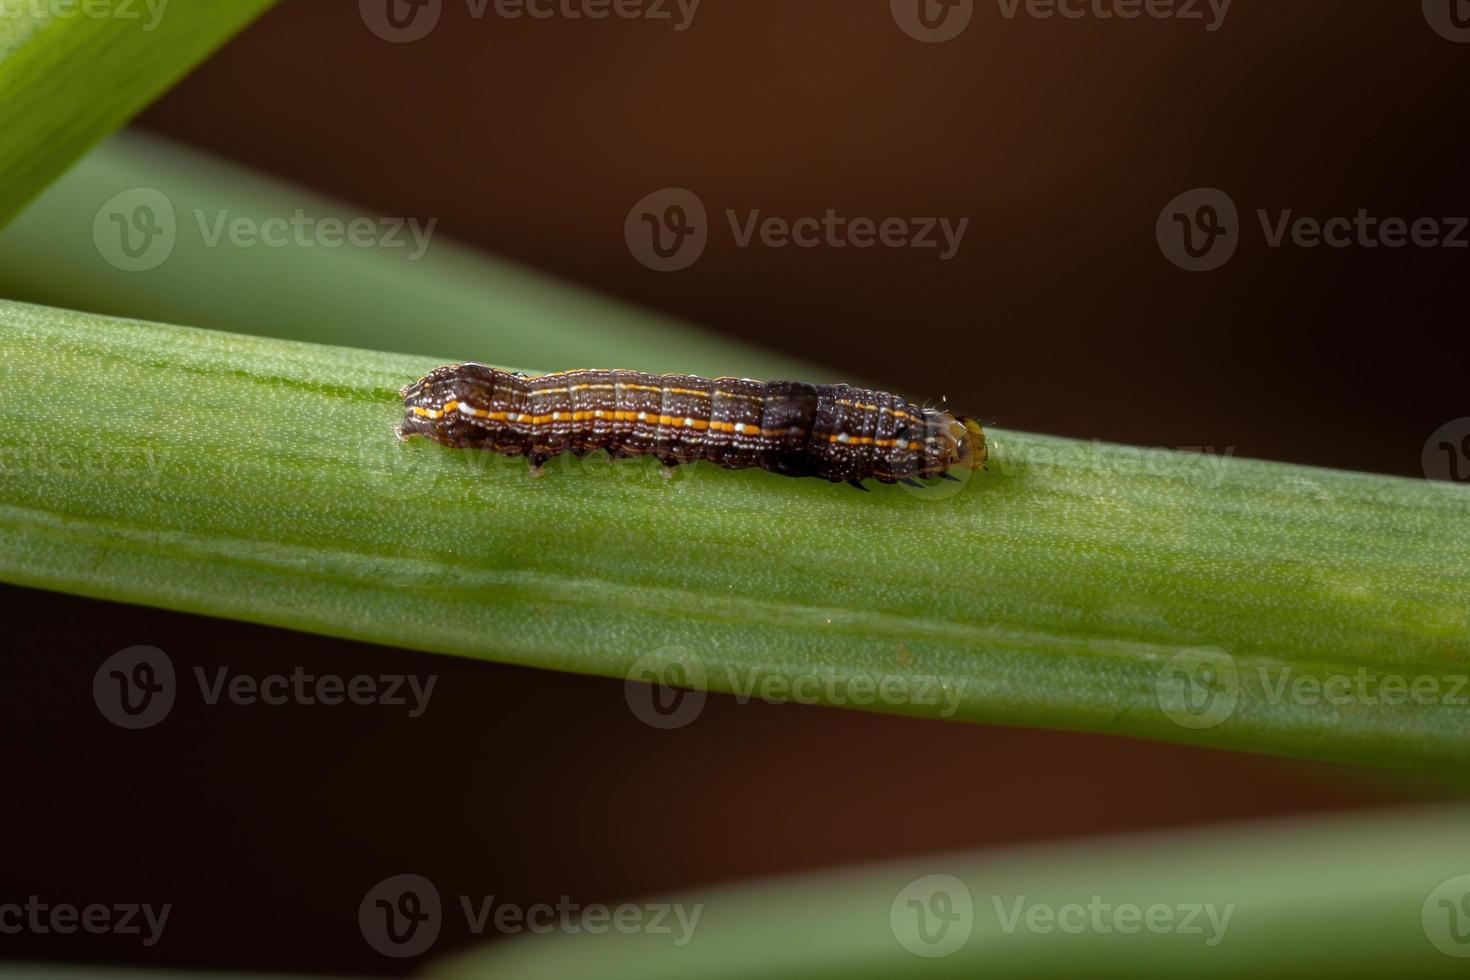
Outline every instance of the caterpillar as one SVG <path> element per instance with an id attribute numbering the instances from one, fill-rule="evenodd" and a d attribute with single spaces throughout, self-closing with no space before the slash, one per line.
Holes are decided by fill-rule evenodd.
<path id="1" fill-rule="evenodd" d="M 441 367 L 402 389 L 406 417 L 396 431 L 400 440 L 420 436 L 450 447 L 483 449 L 528 458 L 535 476 L 547 460 L 566 451 L 579 455 L 604 448 L 614 459 L 651 454 L 668 467 L 704 459 L 728 469 L 755 467 L 786 476 L 819 478 L 863 487 L 863 479 L 919 485 L 918 478 L 955 478 L 946 471 L 954 467 L 984 468 L 987 457 L 986 436 L 976 420 L 914 405 L 898 395 L 846 385 L 646 373 L 627 370 L 575 370 L 532 377 L 469 362 Z"/>

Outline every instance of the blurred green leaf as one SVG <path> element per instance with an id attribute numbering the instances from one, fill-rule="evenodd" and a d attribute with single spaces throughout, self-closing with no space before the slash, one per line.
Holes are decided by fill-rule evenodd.
<path id="1" fill-rule="evenodd" d="M 506 939 L 437 964 L 429 974 L 449 980 L 512 976 L 522 980 L 590 976 L 613 980 L 762 978 L 766 980 L 985 977 L 1019 980 L 1075 976 L 1135 978 L 1464 977 L 1470 950 L 1470 810 L 1462 807 L 1190 831 L 1091 842 L 1041 845 L 987 853 L 938 855 L 886 865 L 840 870 L 627 903 L 643 910 L 654 904 L 673 907 L 653 929 L 587 931 L 575 915 L 570 929 L 553 920 L 553 935 Z"/>
<path id="2" fill-rule="evenodd" d="M 0 227 L 95 143 L 115 131 L 200 61 L 271 5 L 272 0 L 51 0 L 0 0 Z"/>
<path id="3" fill-rule="evenodd" d="M 845 486 L 695 465 L 665 481 L 650 461 L 556 460 L 545 479 L 529 479 L 522 461 L 394 440 L 399 387 L 436 364 L 431 359 L 269 340 L 0 303 L 0 579 L 25 584 L 435 651 L 732 692 L 945 718 L 1081 729 L 1305 757 L 1451 770 L 1470 760 L 1470 712 L 1465 703 L 1470 488 L 1221 457 L 1154 452 L 1007 432 L 996 433 L 992 470 L 961 484 L 858 492 Z M 631 683 L 631 702 L 651 690 Z"/>
<path id="4" fill-rule="evenodd" d="M 726 339 L 453 242 L 436 216 L 379 216 L 140 132 L 121 133 L 83 159 L 0 234 L 0 295 L 42 304 L 291 339 L 438 356 L 450 351 L 492 362 L 571 366 L 628 364 L 655 371 L 818 377 L 820 372 L 752 346 Z M 288 233 L 283 244 L 238 246 L 213 233 L 223 220 L 255 226 L 298 215 L 315 222 L 367 220 L 376 229 L 385 217 L 413 218 L 422 232 L 435 222 L 422 251 L 406 227 L 393 236 L 395 247 L 326 247 Z M 119 250 L 124 233 L 140 248 L 144 239 L 125 223 L 136 205 L 151 200 L 154 220 L 170 234 L 150 243 L 146 261 L 132 264 Z M 627 255 L 630 268 L 646 273 Z"/>

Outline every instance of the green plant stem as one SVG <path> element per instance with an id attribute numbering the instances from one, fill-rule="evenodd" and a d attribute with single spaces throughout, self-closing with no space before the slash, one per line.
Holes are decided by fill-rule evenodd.
<path id="1" fill-rule="evenodd" d="M 429 975 L 455 980 L 483 977 L 549 978 L 596 976 L 607 980 L 679 978 L 797 980 L 933 977 L 1053 978 L 1074 976 L 1143 978 L 1332 977 L 1464 977 L 1467 960 L 1450 956 L 1429 941 L 1432 928 L 1446 949 L 1470 951 L 1445 928 L 1453 920 L 1463 931 L 1464 913 L 1441 906 L 1470 894 L 1470 879 L 1440 890 L 1447 880 L 1470 872 L 1470 810 L 1460 807 L 1181 832 L 1128 839 L 1027 847 L 991 853 L 939 855 L 887 865 L 848 869 L 629 903 L 679 905 L 689 928 L 672 912 L 660 918 L 661 930 L 588 932 L 577 916 L 552 935 L 509 938 L 443 961 Z M 925 946 L 911 899 L 929 915 L 922 927 L 937 944 Z M 946 954 L 922 959 L 901 945 L 901 937 L 918 949 Z"/>
<path id="2" fill-rule="evenodd" d="M 36 3 L 29 0 L 0 0 L 0 226 L 93 145 L 122 125 L 199 62 L 271 5 L 272 0 L 174 0 L 163 4 L 143 2 Z"/>
<path id="3" fill-rule="evenodd" d="M 959 489 L 853 488 L 699 465 L 662 480 L 652 465 L 560 458 L 539 481 L 520 462 L 393 439 L 402 408 L 396 390 L 440 361 L 134 322 L 0 302 L 0 578 L 11 582 L 429 650 L 619 677 L 678 664 L 697 686 L 938 717 L 1098 731 L 1312 758 L 1452 770 L 1470 761 L 1470 713 L 1455 680 L 1467 674 L 1470 495 L 1463 487 L 1206 455 L 1154 453 L 1010 432 L 995 432 L 992 468 Z M 1340 677 L 1375 685 L 1345 699 L 1300 688 Z M 1432 697 L 1395 697 L 1377 681 L 1394 677 L 1433 686 Z"/>

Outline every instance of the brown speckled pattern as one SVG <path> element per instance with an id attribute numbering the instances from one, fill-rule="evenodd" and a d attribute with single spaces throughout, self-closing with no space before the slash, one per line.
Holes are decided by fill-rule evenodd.
<path id="1" fill-rule="evenodd" d="M 472 363 L 441 367 L 404 389 L 405 420 L 398 433 L 403 438 L 419 435 L 451 447 L 487 449 L 508 455 L 525 455 L 536 468 L 552 455 L 606 450 L 616 458 L 651 454 L 669 466 L 704 459 L 726 468 L 757 467 L 781 474 L 859 483 L 869 477 L 886 483 L 942 475 L 953 466 L 981 467 L 987 458 L 983 430 L 972 420 L 917 406 L 896 395 L 847 385 L 651 374 L 622 370 L 580 370 L 530 377 Z"/>

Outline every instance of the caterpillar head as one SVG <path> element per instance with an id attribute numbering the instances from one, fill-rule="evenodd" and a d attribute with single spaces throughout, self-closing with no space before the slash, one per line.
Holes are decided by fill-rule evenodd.
<path id="1" fill-rule="evenodd" d="M 454 413 L 461 400 L 471 398 L 488 405 L 495 397 L 499 386 L 503 386 L 506 375 L 486 366 L 472 362 L 438 367 L 419 380 L 401 389 L 400 393 L 404 399 L 405 419 L 396 431 L 401 439 L 416 435 L 436 436 L 449 431 L 460 421 Z"/>
<path id="2" fill-rule="evenodd" d="M 923 447 L 920 456 L 917 475 L 925 477 L 939 477 L 951 468 L 979 469 L 984 467 L 987 459 L 987 447 L 985 435 L 979 423 L 973 419 L 933 410 L 926 410 L 922 434 Z"/>
<path id="3" fill-rule="evenodd" d="M 948 429 L 957 451 L 952 464 L 973 470 L 985 468 L 988 457 L 988 448 L 985 434 L 979 422 L 969 417 L 960 416 L 952 419 Z"/>

